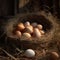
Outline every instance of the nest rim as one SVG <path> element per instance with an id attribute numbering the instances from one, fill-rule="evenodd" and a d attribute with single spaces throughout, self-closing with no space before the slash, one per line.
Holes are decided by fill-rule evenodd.
<path id="1" fill-rule="evenodd" d="M 26 20 L 31 22 L 31 17 L 33 17 L 33 19 L 35 18 L 37 19 L 37 16 L 39 19 L 40 17 L 44 17 L 46 21 L 45 21 L 44 25 L 46 22 L 48 23 L 46 26 L 47 27 L 50 24 L 50 27 L 48 27 L 48 30 L 46 30 L 48 32 L 40 40 L 35 40 L 34 38 L 33 40 L 30 41 L 30 40 L 28 40 L 29 42 L 38 43 L 38 42 L 47 42 L 50 41 L 54 35 L 55 30 L 57 30 L 55 28 L 56 27 L 56 24 L 55 21 L 53 21 L 54 17 L 52 15 L 49 15 L 47 16 L 47 14 L 45 14 L 45 12 L 44 13 L 43 12 L 41 13 L 41 12 L 38 12 L 38 13 L 29 13 L 29 14 L 23 14 L 21 15 L 21 14 L 17 15 L 17 17 L 16 16 L 13 19 L 9 19 L 8 24 L 7 24 L 5 29 L 7 33 L 7 37 L 11 38 L 11 39 L 15 39 L 16 41 L 17 37 L 12 35 L 11 31 L 12 29 L 9 30 L 9 29 L 6 28 L 9 27 L 12 28 L 13 27 L 13 25 L 16 25 L 19 21 L 24 23 Z M 26 40 L 21 40 L 21 41 L 26 41 Z M 13 23 L 12 20 L 15 22 Z M 33 20 L 34 23 L 36 20 L 35 21 Z M 11 36 L 8 35 L 10 34 Z M 25 19 L 25 21 L 23 21 Z M 46 29 L 45 27 L 44 29 Z M 10 31 L 9 33 L 8 31 Z M 44 21 L 43 19 L 41 21 L 43 20 Z M 11 22 L 9 23 L 9 22 Z M 12 25 L 10 26 L 10 25 Z M 48 39 L 50 39 L 48 40 Z M 50 17 L 50 18 L 49 18 Z M 28 18 L 28 19 L 27 19 Z M 30 20 L 29 19 L 30 19 Z M 38 21 L 39 22 L 39 21 Z M 47 22 L 48 21 L 48 22 Z M 49 22 L 49 23 L 48 23 Z"/>

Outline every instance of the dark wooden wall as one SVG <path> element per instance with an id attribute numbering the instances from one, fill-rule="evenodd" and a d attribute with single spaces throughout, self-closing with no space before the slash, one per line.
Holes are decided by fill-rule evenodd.
<path id="1" fill-rule="evenodd" d="M 60 4 L 59 6 L 60 2 L 59 4 L 60 0 L 30 0 L 30 2 L 22 8 L 20 8 L 19 12 L 20 10 L 20 13 L 28 12 L 27 11 L 31 12 L 38 11 L 41 9 L 42 10 L 47 10 L 51 12 L 51 13 L 55 15 L 60 16 Z"/>
<path id="2" fill-rule="evenodd" d="M 0 16 L 11 16 L 15 15 L 15 14 L 17 10 L 17 0 L 0 0 Z"/>
<path id="3" fill-rule="evenodd" d="M 40 9 L 44 9 L 50 11 L 50 12 L 59 16 L 60 16 L 60 0 L 30 0 L 30 1 L 27 5 L 22 8 L 19 9 L 19 0 L 0 0 L 0 16 L 11 16 L 15 15 L 19 10 L 21 14 L 24 10 L 24 12 L 31 11 L 29 12 L 34 11 L 39 11 Z"/>
<path id="4" fill-rule="evenodd" d="M 45 0 L 45 4 L 51 9 L 49 9 L 53 14 L 60 15 L 60 0 Z"/>

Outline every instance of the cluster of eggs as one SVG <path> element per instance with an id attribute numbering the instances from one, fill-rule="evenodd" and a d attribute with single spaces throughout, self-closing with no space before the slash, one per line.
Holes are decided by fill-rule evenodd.
<path id="1" fill-rule="evenodd" d="M 17 36 L 22 40 L 28 40 L 26 39 L 30 40 L 29 39 L 34 37 L 35 38 L 41 38 L 41 36 L 43 36 L 45 32 L 43 30 L 43 26 L 40 24 L 34 23 L 36 22 L 31 23 L 28 21 L 24 23 L 20 22 L 17 26 L 17 30 L 15 32 L 16 36 Z"/>

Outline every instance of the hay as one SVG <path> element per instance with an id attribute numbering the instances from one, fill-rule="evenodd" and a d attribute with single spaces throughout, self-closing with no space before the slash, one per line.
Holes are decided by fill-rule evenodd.
<path id="1" fill-rule="evenodd" d="M 46 58 L 44 57 L 42 53 L 43 53 L 42 50 L 44 49 L 45 51 L 45 49 L 49 51 L 53 51 L 51 50 L 55 51 L 53 50 L 58 50 L 56 46 L 57 46 L 56 42 L 57 43 L 57 38 L 59 40 L 60 36 L 59 37 L 59 39 L 58 36 L 58 35 L 56 35 L 58 30 L 60 31 L 58 28 L 59 28 L 59 27 L 56 21 L 55 17 L 53 17 L 50 13 L 48 14 L 43 11 L 42 12 L 32 13 L 23 14 L 19 14 L 13 18 L 9 19 L 7 23 L 6 21 L 6 24 L 4 30 L 6 33 L 5 32 L 7 39 L 7 48 L 9 48 L 5 50 L 10 51 L 8 52 L 12 53 L 11 50 L 15 52 L 15 48 L 17 47 L 20 49 L 24 51 L 27 49 L 29 49 L 29 48 L 34 50 L 35 52 L 36 50 L 36 56 L 34 58 L 30 58 L 24 57 L 24 54 L 23 53 L 18 55 L 16 53 L 16 55 L 18 59 L 18 60 L 22 59 L 23 60 L 27 59 L 25 60 L 38 60 L 42 59 L 43 60 L 47 60 L 47 58 L 50 59 L 48 58 L 50 57 L 46 57 Z M 19 39 L 15 36 L 12 34 L 12 32 L 14 28 L 19 22 L 23 22 L 24 23 L 26 21 L 30 21 L 31 23 L 35 21 L 36 22 L 42 24 L 44 28 L 42 29 L 44 29 L 46 33 L 40 40 L 36 40 L 35 38 L 35 40 L 27 41 L 23 41 Z M 58 49 L 60 47 L 58 43 Z M 15 47 L 13 45 L 17 46 Z M 53 45 L 52 46 L 52 47 L 49 46 Z M 13 47 L 14 48 L 10 47 L 13 46 Z M 58 37 L 56 38 L 54 37 Z M 13 55 L 14 57 L 14 54 Z"/>
<path id="2" fill-rule="evenodd" d="M 55 32 L 57 28 L 58 27 L 55 19 L 50 13 L 48 14 L 47 15 L 44 11 L 42 12 L 33 13 L 21 14 L 17 15 L 17 17 L 15 16 L 14 18 L 10 19 L 9 20 L 5 27 L 5 31 L 8 33 L 6 33 L 7 37 L 11 38 L 12 39 L 16 39 L 14 40 L 19 39 L 17 37 L 12 34 L 12 32 L 14 28 L 14 26 L 16 26 L 19 22 L 23 22 L 24 23 L 26 21 L 30 21 L 32 24 L 32 22 L 36 22 L 43 25 L 44 28 L 42 29 L 44 29 L 46 33 L 43 37 L 38 40 L 37 40 L 33 38 L 30 42 L 34 42 L 32 43 L 36 42 L 34 43 L 43 42 L 49 42 L 52 38 L 53 37 Z"/>

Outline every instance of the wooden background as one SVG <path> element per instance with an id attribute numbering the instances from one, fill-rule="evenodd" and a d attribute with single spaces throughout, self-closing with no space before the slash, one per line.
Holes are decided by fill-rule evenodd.
<path id="1" fill-rule="evenodd" d="M 60 14 L 60 0 L 0 0 L 0 16 L 12 16 L 16 14 L 18 13 L 16 12 L 21 12 L 19 13 L 23 12 L 22 13 L 29 11 L 30 12 L 35 11 L 39 11 L 40 9 L 44 9 L 49 11 L 52 12 L 52 13 L 57 15 L 58 17 Z M 22 12 L 22 10 L 23 10 L 23 11 Z"/>

